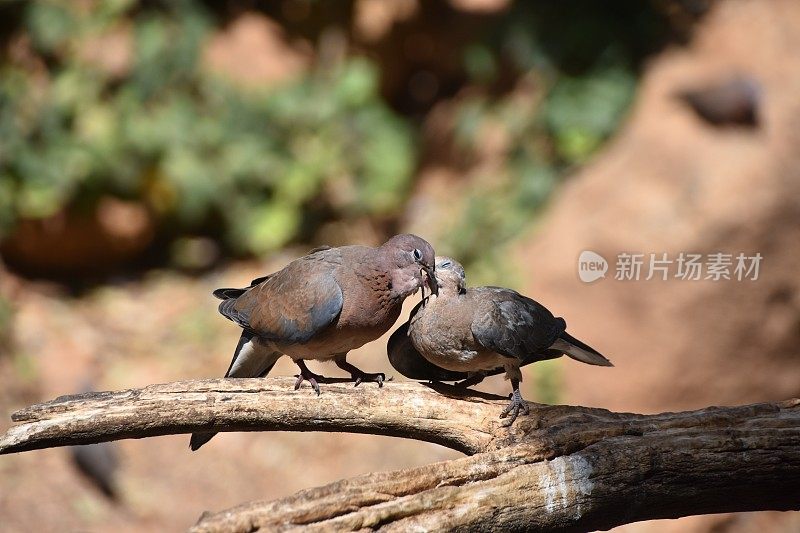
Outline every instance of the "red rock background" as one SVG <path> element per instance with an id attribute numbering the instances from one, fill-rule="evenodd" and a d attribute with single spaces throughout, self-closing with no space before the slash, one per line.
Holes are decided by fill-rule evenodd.
<path id="1" fill-rule="evenodd" d="M 800 119 L 800 56 L 792 52 L 800 43 L 800 4 L 789 2 L 723 2 L 716 5 L 688 47 L 667 50 L 649 63 L 630 120 L 609 147 L 559 192 L 543 222 L 513 248 L 516 261 L 529 266 L 523 287 L 566 317 L 571 328 L 611 358 L 617 367 L 607 372 L 565 361 L 561 368 L 566 402 L 626 411 L 655 412 L 784 399 L 800 395 L 800 281 L 797 276 L 800 253 L 800 138 L 796 125 Z M 578 279 L 576 261 L 582 250 L 592 250 L 612 261 L 620 252 L 667 252 L 673 259 L 679 252 L 763 254 L 758 281 L 615 281 L 613 265 L 606 278 L 587 285 Z M 762 127 L 758 130 L 716 128 L 704 122 L 674 95 L 683 88 L 705 85 L 743 72 L 756 78 L 763 86 Z M 797 514 L 761 514 L 691 518 L 626 526 L 624 531 L 796 531 L 800 524 Z"/>

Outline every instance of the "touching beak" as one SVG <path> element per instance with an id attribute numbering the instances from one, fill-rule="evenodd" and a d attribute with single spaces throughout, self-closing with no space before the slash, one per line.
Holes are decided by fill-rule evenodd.
<path id="1" fill-rule="evenodd" d="M 435 275 L 435 267 L 422 264 L 422 268 L 426 274 L 429 287 L 433 295 L 438 295 L 438 291 L 439 287 Z"/>

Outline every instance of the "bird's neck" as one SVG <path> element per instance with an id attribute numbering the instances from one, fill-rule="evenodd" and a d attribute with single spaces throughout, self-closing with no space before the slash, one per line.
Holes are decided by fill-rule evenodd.
<path id="1" fill-rule="evenodd" d="M 449 285 L 439 285 L 439 296 L 443 299 L 452 299 L 457 298 L 461 295 L 461 291 L 458 286 L 447 284 Z M 436 296 L 433 297 L 438 299 Z"/>
<path id="2" fill-rule="evenodd" d="M 368 282 L 372 289 L 383 292 L 391 298 L 401 301 L 419 290 L 421 275 L 413 268 L 399 268 L 392 254 L 380 247 L 373 250 L 372 254 L 356 267 L 359 275 Z"/>

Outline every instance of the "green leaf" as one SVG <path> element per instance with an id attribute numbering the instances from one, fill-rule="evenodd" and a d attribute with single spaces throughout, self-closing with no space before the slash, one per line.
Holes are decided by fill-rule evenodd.
<path id="1" fill-rule="evenodd" d="M 299 228 L 300 222 L 299 212 L 291 207 L 280 203 L 273 203 L 253 209 L 247 218 L 246 224 L 242 224 L 238 229 L 239 235 L 243 237 L 244 242 L 248 250 L 257 254 L 263 253 L 277 249 L 286 244 L 293 236 Z"/>

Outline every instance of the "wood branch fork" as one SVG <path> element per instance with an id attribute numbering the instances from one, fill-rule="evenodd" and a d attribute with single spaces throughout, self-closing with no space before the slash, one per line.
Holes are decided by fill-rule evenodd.
<path id="1" fill-rule="evenodd" d="M 318 398 L 307 390 L 294 391 L 290 377 L 176 382 L 137 389 L 67 396 L 23 409 L 11 417 L 17 424 L 0 437 L 0 454 L 87 443 L 199 431 L 333 431 L 395 436 L 433 442 L 464 452 L 468 457 L 401 471 L 374 473 L 303 491 L 276 501 L 250 503 L 221 512 L 204 514 L 192 530 L 200 532 L 310 529 L 327 530 L 451 530 L 476 529 L 588 531 L 643 520 L 720 512 L 800 509 L 800 400 L 652 415 L 618 413 L 582 407 L 536 405 L 510 428 L 503 427 L 498 417 L 507 399 L 441 385 L 390 383 L 382 388 L 329 383 Z"/>

